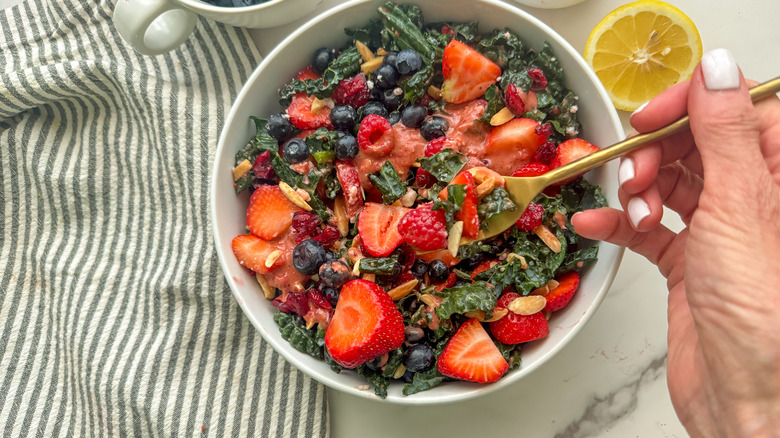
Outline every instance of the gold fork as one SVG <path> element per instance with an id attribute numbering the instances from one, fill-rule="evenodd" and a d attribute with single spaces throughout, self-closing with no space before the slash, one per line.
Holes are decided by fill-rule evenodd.
<path id="1" fill-rule="evenodd" d="M 505 177 L 506 187 L 509 196 L 516 206 L 514 210 L 505 211 L 494 216 L 487 222 L 487 227 L 480 231 L 476 239 L 461 238 L 460 245 L 485 239 L 496 235 L 510 228 L 520 217 L 531 201 L 548 186 L 574 177 L 616 158 L 689 127 L 689 119 L 687 115 L 674 122 L 657 130 L 631 137 L 539 176 L 531 177 Z M 755 102 L 780 92 L 780 76 L 750 89 L 751 100 Z"/>

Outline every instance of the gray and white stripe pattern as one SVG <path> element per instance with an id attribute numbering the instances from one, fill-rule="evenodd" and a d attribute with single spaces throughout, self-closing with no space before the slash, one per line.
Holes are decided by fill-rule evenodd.
<path id="1" fill-rule="evenodd" d="M 239 88 L 260 59 L 246 32 L 201 19 L 192 37 L 177 51 L 158 57 L 139 56 L 121 40 L 110 22 L 115 0 L 29 0 L 0 12 L 0 326 L 0 436 L 199 436 L 326 437 L 329 432 L 324 388 L 290 366 L 261 339 L 233 299 L 216 259 L 207 211 L 208 176 L 222 122 Z"/>

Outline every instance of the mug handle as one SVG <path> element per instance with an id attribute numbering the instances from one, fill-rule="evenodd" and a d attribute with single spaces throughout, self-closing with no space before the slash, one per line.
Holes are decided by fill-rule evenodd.
<path id="1" fill-rule="evenodd" d="M 196 21 L 196 15 L 191 11 L 180 6 L 172 0 L 118 0 L 114 10 L 113 21 L 117 30 L 124 40 L 140 53 L 147 55 L 157 55 L 168 52 L 181 44 L 190 34 L 194 28 Z"/>

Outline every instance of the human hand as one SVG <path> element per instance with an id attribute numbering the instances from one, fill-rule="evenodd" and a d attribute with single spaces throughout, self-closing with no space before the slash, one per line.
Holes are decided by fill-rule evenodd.
<path id="1" fill-rule="evenodd" d="M 748 437 L 780 435 L 780 228 L 780 102 L 775 96 L 753 105 L 749 99 L 748 86 L 728 52 L 719 50 L 705 54 L 690 81 L 672 87 L 631 116 L 631 124 L 639 132 L 652 131 L 689 113 L 692 128 L 633 153 L 621 161 L 619 199 L 625 211 L 607 208 L 579 213 L 571 219 L 577 233 L 590 238 L 604 240 L 630 248 L 658 266 L 668 283 L 668 385 L 675 410 L 691 436 L 721 436 Z M 686 228 L 676 234 L 660 223 L 664 205 L 679 214 Z"/>

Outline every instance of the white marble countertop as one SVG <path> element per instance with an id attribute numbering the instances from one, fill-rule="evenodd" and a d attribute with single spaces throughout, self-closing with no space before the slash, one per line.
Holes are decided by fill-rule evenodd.
<path id="1" fill-rule="evenodd" d="M 331 435 L 336 438 L 369 437 L 396 437 L 411 433 L 417 436 L 458 438 L 484 435 L 576 438 L 585 437 L 684 437 L 688 435 L 674 413 L 666 385 L 666 283 L 654 267 L 637 255 L 627 252 L 608 296 L 594 317 L 571 344 L 542 368 L 523 380 L 488 397 L 439 407 L 403 407 L 368 401 L 329 390 Z M 738 2 L 723 0 L 670 0 L 691 17 L 699 29 L 705 50 L 723 47 L 730 49 L 747 77 L 763 82 L 780 73 L 780 27 L 776 21 L 780 16 L 780 2 L 765 0 Z M 562 35 L 578 50 L 582 50 L 589 32 L 600 19 L 616 7 L 627 2 L 618 0 L 590 0 L 572 7 L 556 10 L 526 8 L 509 1 L 535 15 Z M 303 21 L 279 28 L 250 31 L 262 53 L 266 53 Z M 321 6 L 302 20 L 336 4 L 339 0 L 325 0 Z M 668 226 L 678 230 L 681 222 L 669 216 L 665 221 Z M 628 114 L 622 113 L 625 127 Z"/>

